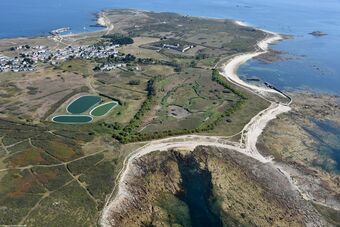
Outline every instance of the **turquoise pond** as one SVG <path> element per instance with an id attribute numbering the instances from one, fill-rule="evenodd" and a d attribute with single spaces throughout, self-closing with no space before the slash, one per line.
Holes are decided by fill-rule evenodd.
<path id="1" fill-rule="evenodd" d="M 103 116 L 109 113 L 112 109 L 118 105 L 118 103 L 116 102 L 110 102 L 102 104 L 98 106 L 97 106 L 90 111 L 90 115 L 94 116 L 95 117 Z"/>
<path id="2" fill-rule="evenodd" d="M 102 100 L 100 96 L 90 95 L 84 95 L 77 98 L 72 101 L 66 108 L 68 114 L 56 115 L 51 120 L 56 123 L 71 124 L 82 124 L 91 123 L 95 117 L 100 117 L 104 116 L 109 113 L 112 109 L 118 105 L 117 101 L 112 101 L 100 104 Z"/>
<path id="3" fill-rule="evenodd" d="M 101 101 L 101 98 L 98 96 L 92 96 L 88 95 L 86 96 L 82 96 L 77 99 L 76 99 L 67 107 L 67 111 L 72 114 L 80 114 L 90 110 L 90 108 L 97 104 Z"/>
<path id="4" fill-rule="evenodd" d="M 90 116 L 86 115 L 59 115 L 52 118 L 52 121 L 59 123 L 70 124 L 82 124 L 91 122 L 94 119 Z"/>

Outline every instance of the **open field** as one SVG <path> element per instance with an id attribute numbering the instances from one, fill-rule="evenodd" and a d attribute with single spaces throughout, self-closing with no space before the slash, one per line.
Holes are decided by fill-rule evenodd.
<path id="1" fill-rule="evenodd" d="M 114 27 L 108 35 L 117 34 L 133 39 L 133 43 L 117 47 L 118 55 L 88 60 L 77 58 L 69 58 L 54 65 L 40 61 L 35 71 L 16 73 L 12 72 L 0 73 L 0 224 L 26 224 L 30 226 L 61 226 L 65 223 L 74 226 L 95 226 L 106 199 L 116 184 L 115 180 L 123 166 L 123 161 L 128 154 L 140 147 L 143 143 L 129 143 L 176 135 L 195 133 L 195 134 L 230 136 L 238 132 L 258 113 L 269 105 L 266 101 L 251 93 L 228 82 L 213 69 L 216 63 L 237 53 L 253 51 L 258 40 L 266 35 L 261 31 L 235 25 L 233 21 L 188 17 L 170 13 L 158 13 L 124 10 L 113 10 L 104 12 Z M 106 108 L 93 115 L 102 115 L 90 123 L 78 125 L 58 124 L 51 121 L 54 116 L 67 114 L 67 106 L 82 95 L 93 95 L 101 97 L 102 103 L 115 102 L 119 104 L 106 114 Z M 28 39 L 0 40 L 0 53 L 14 56 L 16 53 L 7 49 L 14 45 L 47 45 L 55 49 L 67 46 L 90 45 L 102 46 L 113 41 L 102 32 L 64 37 L 60 43 L 44 37 Z M 183 214 L 188 212 L 184 205 L 168 192 L 164 201 L 159 199 L 158 204 L 165 209 L 173 209 L 172 204 L 180 206 Z M 185 51 L 170 48 L 161 48 L 165 45 L 178 45 L 184 50 L 188 45 L 193 47 Z M 92 108 L 88 108 L 80 114 L 90 114 Z M 106 70 L 100 68 L 106 65 L 114 67 Z M 167 205 L 169 199 L 172 203 Z"/>
<path id="2" fill-rule="evenodd" d="M 148 114 L 147 119 L 140 127 L 140 132 L 145 133 L 161 132 L 165 130 L 173 130 L 194 129 L 199 127 L 203 124 L 208 124 L 213 121 L 240 99 L 240 98 L 229 90 L 211 80 L 211 71 L 199 69 L 189 68 L 182 72 L 165 78 L 159 81 L 155 84 L 158 104 L 156 108 L 157 110 Z M 178 118 L 176 113 L 169 115 L 169 106 L 176 106 L 187 111 L 186 117 Z"/>
<path id="3" fill-rule="evenodd" d="M 224 59 L 236 53 L 249 51 L 253 50 L 257 40 L 266 36 L 262 31 L 235 25 L 233 21 L 190 17 L 184 17 L 176 14 L 168 13 L 159 14 L 155 13 L 125 10 L 114 10 L 104 12 L 105 16 L 114 27 L 105 37 L 102 32 L 64 37 L 63 44 L 51 45 L 51 48 L 58 48 L 64 45 L 104 45 L 110 41 L 110 34 L 126 34 L 134 40 L 132 44 L 119 46 L 117 50 L 124 55 L 134 57 L 124 62 L 117 62 L 121 65 L 108 71 L 102 71 L 94 70 L 98 64 L 110 64 L 120 61 L 114 58 L 85 60 L 81 59 L 68 59 L 55 66 L 41 64 L 37 71 L 26 73 L 2 73 L 1 80 L 3 97 L 0 111 L 1 117 L 19 118 L 37 122 L 45 120 L 50 120 L 52 116 L 66 114 L 65 109 L 74 98 L 87 92 L 104 97 L 106 101 L 118 101 L 119 105 L 98 121 L 107 125 L 118 124 L 120 128 L 130 128 L 138 115 L 139 126 L 127 133 L 140 134 L 134 140 L 142 134 L 145 139 L 156 132 L 162 134 L 166 131 L 178 133 L 193 130 L 199 132 L 202 127 L 212 129 L 221 118 L 228 126 L 218 124 L 221 128 L 215 131 L 224 132 L 228 135 L 236 131 L 266 105 L 261 105 L 248 111 L 258 99 L 249 94 L 245 103 L 247 111 L 240 109 L 238 115 L 247 115 L 241 119 L 231 116 L 226 119 L 223 115 L 241 101 L 239 95 L 212 80 L 212 68 L 220 59 Z M 34 45 L 37 41 L 47 45 L 51 40 L 42 37 L 36 39 L 20 39 L 20 44 Z M 152 98 L 148 96 L 147 86 L 150 81 L 155 81 L 153 85 L 155 92 Z M 189 46 L 188 51 L 180 51 L 168 48 L 162 49 L 164 45 L 173 46 L 178 45 L 182 50 Z M 110 131 L 96 126 L 99 133 Z M 0 45 L 6 46 L 11 41 L 3 40 Z M 178 117 L 179 112 L 187 113 Z M 239 127 L 233 126 L 234 121 Z M 16 94 L 16 99 L 11 98 Z M 116 134 L 121 132 L 112 132 Z"/>
<path id="4" fill-rule="evenodd" d="M 113 186 L 113 181 L 115 174 L 121 167 L 121 159 L 130 148 L 122 148 L 107 138 L 90 136 L 86 128 L 79 127 L 73 131 L 71 127 L 55 128 L 49 128 L 16 123 L 0 119 L 0 125 L 1 147 L 5 150 L 1 156 L 0 173 L 0 205 L 6 209 L 0 209 L 0 224 L 26 224 L 30 226 L 62 225 L 66 221 L 76 226 L 87 225 L 95 225 L 99 213 L 107 195 Z"/>
<path id="5" fill-rule="evenodd" d="M 141 46 L 158 41 L 159 39 L 160 38 L 146 37 L 135 37 L 134 39 L 134 43 L 128 46 L 122 46 L 119 50 L 123 53 L 127 54 L 131 54 L 137 56 L 141 58 L 150 58 L 162 60 L 169 60 L 171 59 L 153 50 L 142 49 Z"/>
<path id="6" fill-rule="evenodd" d="M 33 72 L 14 73 L 10 72 L 6 73 L 1 73 L 0 79 L 1 95 L 1 102 L 0 113 L 2 117 L 13 117 L 17 118 L 20 117 L 23 119 L 34 121 L 42 120 L 46 117 L 46 113 L 53 109 L 55 105 L 61 105 L 57 103 L 73 94 L 79 93 L 83 91 L 88 91 L 85 80 L 81 75 L 57 70 L 48 67 L 46 68 L 42 68 L 37 71 Z"/>

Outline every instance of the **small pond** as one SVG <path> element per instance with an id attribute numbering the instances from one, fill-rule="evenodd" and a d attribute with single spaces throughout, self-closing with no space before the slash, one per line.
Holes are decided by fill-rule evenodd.
<path id="1" fill-rule="evenodd" d="M 84 112 L 89 110 L 92 107 L 97 104 L 101 101 L 101 98 L 99 96 L 95 96 L 85 95 L 87 96 L 82 96 L 76 99 L 72 102 L 71 102 L 67 108 L 67 111 L 72 114 L 79 114 L 84 113 Z"/>
<path id="2" fill-rule="evenodd" d="M 97 117 L 103 116 L 110 112 L 114 107 L 118 105 L 118 103 L 114 101 L 112 102 L 108 102 L 100 105 L 96 107 L 92 110 L 91 109 L 90 115 Z"/>
<path id="3" fill-rule="evenodd" d="M 91 122 L 94 119 L 90 116 L 86 115 L 59 115 L 52 118 L 53 123 L 54 122 L 66 124 L 83 124 Z"/>

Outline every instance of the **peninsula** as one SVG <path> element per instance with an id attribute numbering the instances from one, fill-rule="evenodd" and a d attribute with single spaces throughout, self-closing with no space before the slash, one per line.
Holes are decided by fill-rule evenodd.
<path id="1" fill-rule="evenodd" d="M 297 165 L 296 159 L 285 160 L 285 153 L 272 145 L 275 139 L 275 124 L 281 125 L 284 118 L 291 119 L 301 106 L 295 93 L 287 93 L 266 82 L 251 85 L 237 76 L 239 66 L 252 58 L 270 52 L 269 46 L 283 39 L 281 35 L 247 26 L 244 22 L 186 16 L 173 13 L 159 13 L 135 10 L 106 10 L 98 14 L 98 23 L 107 29 L 91 33 L 68 35 L 55 34 L 45 37 L 6 39 L 0 40 L 0 186 L 0 225 L 52 226 L 283 226 L 322 226 L 337 225 L 340 205 L 338 197 L 337 178 L 321 169 L 311 178 L 323 181 L 314 189 L 308 189 L 304 180 L 315 171 L 308 162 Z M 326 114 L 330 120 L 336 119 L 337 107 L 330 102 L 331 111 Z"/>

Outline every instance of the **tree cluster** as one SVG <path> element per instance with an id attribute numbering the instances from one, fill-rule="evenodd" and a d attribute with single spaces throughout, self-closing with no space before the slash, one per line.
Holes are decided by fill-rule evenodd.
<path id="1" fill-rule="evenodd" d="M 124 45 L 133 44 L 134 42 L 132 38 L 127 36 L 125 36 L 121 34 L 107 34 L 109 35 L 104 35 L 103 38 L 107 39 L 114 45 Z"/>

